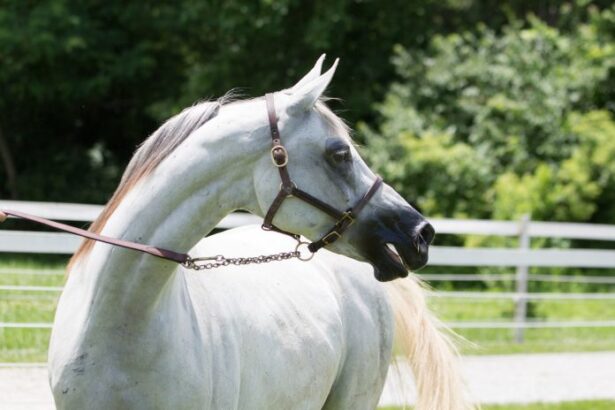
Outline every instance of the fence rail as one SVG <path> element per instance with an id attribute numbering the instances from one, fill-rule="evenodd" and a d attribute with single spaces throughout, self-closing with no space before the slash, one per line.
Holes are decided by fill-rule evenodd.
<path id="1" fill-rule="evenodd" d="M 510 281 L 516 283 L 516 292 L 434 292 L 431 296 L 439 298 L 458 298 L 479 300 L 506 299 L 514 301 L 516 305 L 514 322 L 458 322 L 448 323 L 451 327 L 459 329 L 516 329 L 518 342 L 523 340 L 523 329 L 562 327 L 615 327 L 615 321 L 529 322 L 526 317 L 527 302 L 533 300 L 615 300 L 615 293 L 528 293 L 527 283 L 531 281 L 576 283 L 615 284 L 615 277 L 591 276 L 556 276 L 529 274 L 529 267 L 562 267 L 615 269 L 615 251 L 608 249 L 531 249 L 531 238 L 542 237 L 608 241 L 615 241 L 615 226 L 607 225 L 572 223 L 535 222 L 526 217 L 519 221 L 462 220 L 439 219 L 431 220 L 438 234 L 463 235 L 479 235 L 517 237 L 519 241 L 519 248 L 483 248 L 433 247 L 430 253 L 430 264 L 437 266 L 471 266 L 516 267 L 517 273 L 484 275 L 470 274 L 424 274 L 423 278 L 430 281 Z M 26 231 L 5 231 L 0 231 L 0 252 L 66 254 L 73 253 L 82 239 L 65 233 Z M 89 222 L 95 219 L 102 210 L 102 206 L 91 205 L 39 202 L 0 201 L 0 209 L 14 209 L 52 219 L 73 222 Z M 226 229 L 261 222 L 260 218 L 246 213 L 234 213 L 221 220 L 218 229 Z M 37 286 L 3 285 L 0 292 L 22 292 L 35 294 L 56 293 L 61 291 L 61 287 Z M 0 269 L 0 274 L 47 275 L 62 275 L 62 270 L 13 269 L 9 267 Z M 0 328 L 50 328 L 50 323 L 24 323 L 0 322 Z"/>
<path id="2" fill-rule="evenodd" d="M 418 274 L 424 280 L 431 282 L 445 281 L 456 282 L 496 282 L 500 281 L 505 282 L 516 281 L 516 274 L 426 274 Z M 531 282 L 545 282 L 568 283 L 605 284 L 611 284 L 615 285 L 615 277 L 583 275 L 584 276 L 572 275 L 557 275 L 529 274 L 526 279 Z"/>
<path id="3" fill-rule="evenodd" d="M 485 299 L 500 299 L 523 300 L 615 300 L 615 293 L 571 293 L 535 292 L 531 293 L 505 292 L 483 292 L 453 291 L 439 291 L 430 293 L 430 297 L 447 298 L 476 299 L 476 300 Z"/>
<path id="4" fill-rule="evenodd" d="M 615 327 L 615 321 L 577 321 L 525 322 L 471 322 L 450 322 L 446 323 L 446 326 L 453 329 L 512 329 L 516 330 L 523 329 L 543 329 L 547 328 L 551 329 L 556 328 L 606 328 Z"/>
<path id="5" fill-rule="evenodd" d="M 544 322 L 540 321 L 532 322 L 516 322 L 512 321 L 502 322 L 486 322 L 472 321 L 450 322 L 445 323 L 444 326 L 454 329 L 545 329 L 568 328 L 606 328 L 615 327 L 615 320 L 609 321 L 556 321 Z M 53 323 L 0 322 L 0 329 L 4 328 L 13 329 L 52 329 Z"/>
<path id="6" fill-rule="evenodd" d="M 430 251 L 430 264 L 442 266 L 494 266 L 498 267 L 524 265 L 528 266 L 549 267 L 608 268 L 615 268 L 615 250 L 553 249 L 511 249 L 489 248 L 470 248 L 435 246 Z M 81 238 L 70 234 L 49 232 L 11 231 L 0 231 L 0 252 L 26 253 L 71 254 L 75 251 L 81 242 Z M 249 215 L 239 214 L 233 214 L 219 224 L 218 228 L 227 229 L 261 221 Z"/>
<path id="7" fill-rule="evenodd" d="M 99 205 L 46 202 L 31 202 L 0 200 L 0 208 L 18 210 L 50 219 L 68 221 L 92 221 L 99 215 L 103 207 Z M 531 221 L 528 223 L 527 234 L 531 237 L 544 237 L 578 239 L 602 240 L 611 241 L 615 240 L 615 226 L 598 224 L 547 222 Z M 520 235 L 521 223 L 516 221 L 474 220 L 430 219 L 437 232 L 442 234 L 510 236 L 516 237 Z M 221 228 L 230 228 L 236 226 L 232 223 L 227 226 L 222 222 Z M 259 221 L 258 217 L 244 214 L 253 221 Z"/>

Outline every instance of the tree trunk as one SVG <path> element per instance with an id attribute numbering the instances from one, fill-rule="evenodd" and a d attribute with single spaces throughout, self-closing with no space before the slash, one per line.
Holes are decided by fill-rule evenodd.
<path id="1" fill-rule="evenodd" d="M 7 178 L 7 185 L 11 199 L 18 199 L 17 182 L 17 175 L 14 162 L 10 151 L 7 143 L 0 127 L 0 157 L 2 160 Z"/>

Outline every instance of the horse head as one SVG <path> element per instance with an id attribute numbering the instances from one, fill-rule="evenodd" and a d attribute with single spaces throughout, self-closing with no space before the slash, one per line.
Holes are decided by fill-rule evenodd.
<path id="1" fill-rule="evenodd" d="M 348 126 L 325 105 L 322 96 L 335 72 L 338 60 L 327 72 L 320 74 L 324 55 L 317 62 L 313 69 L 293 87 L 273 94 L 274 102 L 272 132 L 279 132 L 281 160 L 276 164 L 275 154 L 259 162 L 253 174 L 257 200 L 262 214 L 271 214 L 272 206 L 279 196 L 282 201 L 275 210 L 274 225 L 282 230 L 302 235 L 334 251 L 372 264 L 377 280 L 386 281 L 407 276 L 409 270 L 419 269 L 427 263 L 429 246 L 436 232 L 426 219 L 388 185 L 376 185 L 377 177 L 360 156 L 350 136 Z M 348 222 L 336 220 L 321 209 L 303 198 L 302 192 L 341 211 L 352 210 L 369 191 L 370 196 L 361 207 L 360 213 L 355 213 Z M 285 187 L 280 185 L 279 165 L 285 167 L 292 182 Z M 342 226 L 343 232 L 335 232 L 335 226 Z M 276 154 L 275 135 L 272 153 Z"/>

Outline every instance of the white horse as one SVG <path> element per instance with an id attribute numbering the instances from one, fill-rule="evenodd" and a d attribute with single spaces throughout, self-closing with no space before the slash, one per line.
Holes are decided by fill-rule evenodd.
<path id="1" fill-rule="evenodd" d="M 58 409 L 317 409 L 322 408 L 375 409 L 391 358 L 394 331 L 408 354 L 417 379 L 420 409 L 453 410 L 467 408 L 459 383 L 455 353 L 425 307 L 424 296 L 416 281 L 397 282 L 388 288 L 373 279 L 388 280 L 407 275 L 407 266 L 416 267 L 426 263 L 427 243 L 420 238 L 425 220 L 386 184 L 376 193 L 355 222 L 330 249 L 369 264 L 322 250 L 308 264 L 296 260 L 257 265 L 227 267 L 205 273 L 190 271 L 173 262 L 100 243 L 85 242 L 72 259 L 67 282 L 58 305 L 49 351 L 50 383 Z M 249 228 L 226 232 L 198 242 L 227 214 L 239 208 L 263 216 L 279 190 L 279 177 L 270 157 L 270 128 L 263 98 L 236 102 L 207 102 L 191 107 L 168 121 L 141 146 L 130 163 L 115 194 L 90 229 L 106 235 L 197 255 L 245 256 L 292 249 L 290 238 Z M 336 64 L 321 76 L 322 56 L 314 67 L 295 87 L 275 94 L 280 132 L 290 158 L 288 169 L 297 186 L 341 209 L 346 209 L 368 190 L 375 177 L 355 151 L 344 124 L 318 100 L 332 78 Z M 328 215 L 291 197 L 276 214 L 276 226 L 314 240 L 322 236 L 333 223 Z"/>

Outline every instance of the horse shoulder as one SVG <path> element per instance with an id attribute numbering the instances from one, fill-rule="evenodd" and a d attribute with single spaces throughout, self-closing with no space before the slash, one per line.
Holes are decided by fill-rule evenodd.
<path id="1" fill-rule="evenodd" d="M 339 371 L 344 355 L 344 332 L 341 296 L 331 284 L 331 274 L 315 268 L 313 264 L 280 263 L 276 264 L 232 267 L 204 274 L 202 289 L 192 283 L 190 288 L 199 317 L 199 325 L 203 330 L 204 351 L 213 352 L 210 363 L 217 369 L 214 391 L 222 392 L 229 389 L 228 380 L 241 387 L 238 407 L 258 408 L 257 403 L 275 403 L 280 408 L 296 408 L 300 402 L 310 408 L 321 408 Z"/>
<path id="2" fill-rule="evenodd" d="M 392 309 L 384 286 L 374 278 L 371 266 L 339 255 L 331 254 L 329 263 L 335 271 L 339 286 L 343 291 L 343 318 L 345 333 L 345 357 L 338 376 L 333 386 L 324 408 L 338 408 L 371 409 L 376 407 L 384 384 L 391 359 L 394 333 L 394 322 Z"/>

